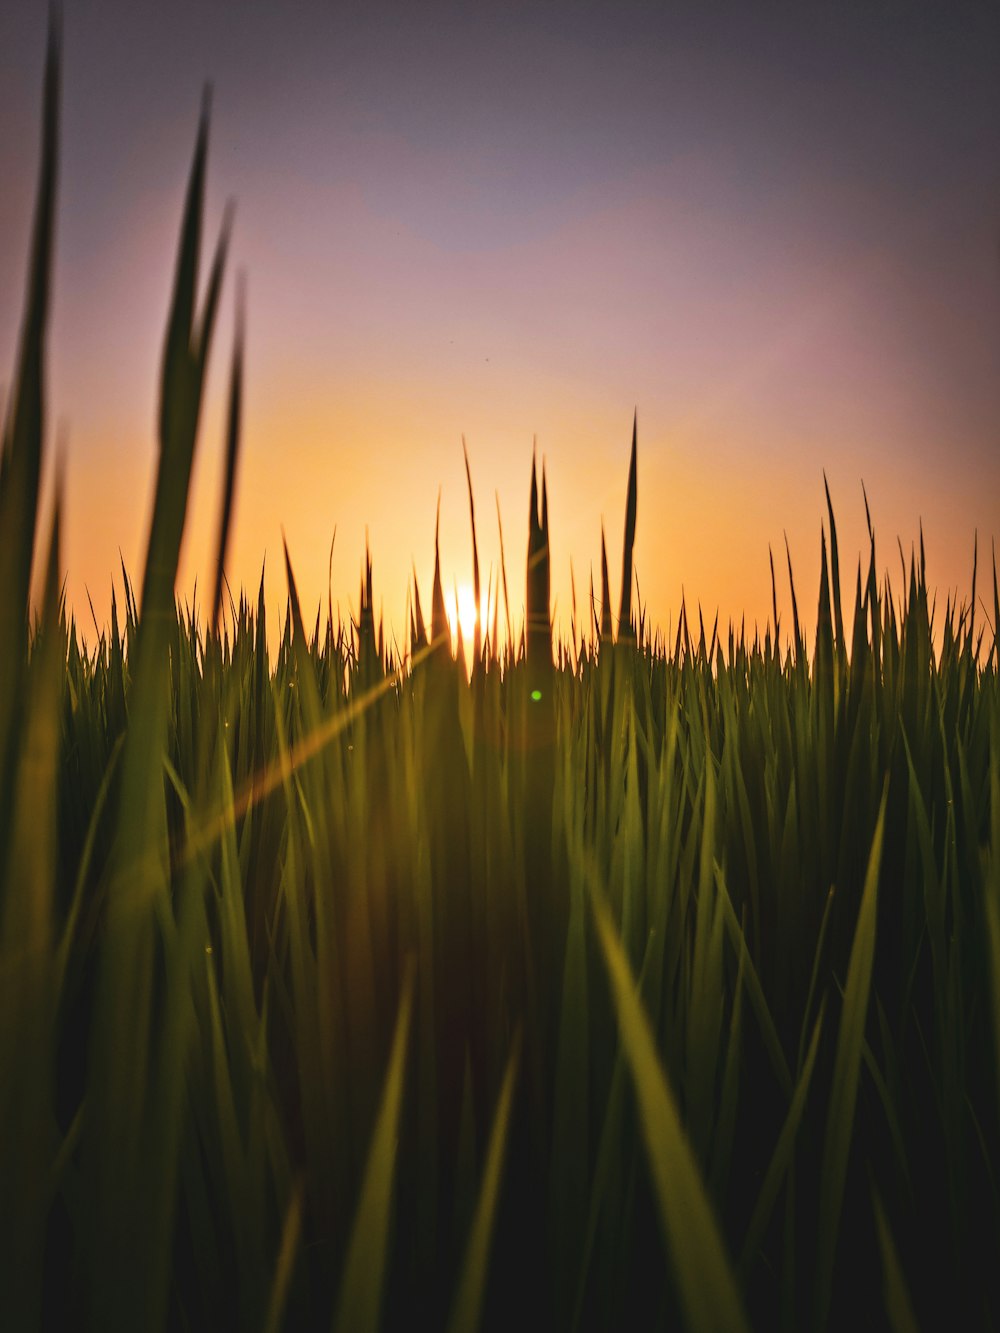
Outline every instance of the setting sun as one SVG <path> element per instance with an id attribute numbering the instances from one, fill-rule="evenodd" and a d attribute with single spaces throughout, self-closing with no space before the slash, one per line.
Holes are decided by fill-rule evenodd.
<path id="1" fill-rule="evenodd" d="M 456 642 L 460 628 L 464 643 L 472 642 L 478 618 L 478 613 L 474 589 L 469 584 L 460 584 L 446 596 L 446 608 L 452 639 Z"/>

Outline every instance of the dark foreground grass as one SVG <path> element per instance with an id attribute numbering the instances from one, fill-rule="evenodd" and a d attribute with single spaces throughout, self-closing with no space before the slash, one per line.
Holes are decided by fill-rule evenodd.
<path id="1" fill-rule="evenodd" d="M 553 652 L 549 612 L 547 491 L 533 476 L 523 637 L 477 632 L 471 677 L 451 658 L 439 576 L 426 626 L 416 589 L 405 661 L 386 648 L 373 620 L 370 573 L 357 625 L 304 626 L 290 567 L 288 616 L 272 657 L 262 597 L 203 624 L 176 609 L 173 589 L 225 242 L 217 249 L 202 310 L 196 304 L 206 139 L 203 121 L 188 195 L 164 355 L 158 484 L 143 585 L 88 648 L 61 601 L 58 505 L 41 570 L 42 602 L 31 629 L 27 612 L 43 438 L 45 337 L 55 192 L 58 70 L 54 47 L 48 65 L 42 171 L 20 357 L 4 429 L 0 493 L 0 1328 L 630 1328 L 990 1327 L 1000 1322 L 996 1256 L 1000 1245 L 1000 701 L 995 568 L 992 626 L 976 624 L 977 595 L 933 618 L 921 555 L 897 601 L 877 573 L 874 539 L 845 619 L 833 511 L 824 548 L 815 644 L 773 628 L 762 641 L 681 629 L 666 646 L 632 610 L 630 566 L 637 507 L 634 437 L 618 627 L 605 577 L 599 615 Z M 240 359 L 237 340 L 218 551 L 221 577 L 238 441 Z"/>

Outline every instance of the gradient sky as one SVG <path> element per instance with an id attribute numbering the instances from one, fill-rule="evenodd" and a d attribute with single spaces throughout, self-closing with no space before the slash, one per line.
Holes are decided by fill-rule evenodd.
<path id="1" fill-rule="evenodd" d="M 400 629 L 411 557 L 429 600 L 436 498 L 441 487 L 444 578 L 468 583 L 471 557 L 461 440 L 469 441 L 484 575 L 497 557 L 495 491 L 502 508 L 515 619 L 521 608 L 532 436 L 549 474 L 554 598 L 567 610 L 571 558 L 582 603 L 606 520 L 615 602 L 632 412 L 639 412 L 638 579 L 651 616 L 667 628 L 685 594 L 712 614 L 764 623 L 770 608 L 769 548 L 791 544 L 801 605 L 815 603 L 825 467 L 838 515 L 846 585 L 864 541 L 864 480 L 885 568 L 897 571 L 923 520 L 931 582 L 969 594 L 974 530 L 984 550 L 1000 533 L 1000 12 L 994 6 L 525 4 L 447 6 L 197 0 L 64 0 L 63 131 L 49 417 L 67 432 L 66 556 L 69 600 L 84 617 L 87 589 L 103 618 L 121 554 L 138 582 L 154 475 L 157 380 L 180 213 L 204 80 L 214 82 L 208 223 L 213 236 L 229 196 L 237 203 L 232 259 L 247 271 L 249 302 L 244 441 L 228 570 L 233 584 L 256 587 L 265 553 L 270 606 L 284 608 L 283 527 L 307 609 L 325 597 L 331 536 L 333 600 L 354 608 L 367 528 L 374 554 L 376 599 Z M 37 161 L 46 4 L 0 0 L 0 394 L 14 364 Z M 222 412 L 235 291 L 230 272 L 214 351 L 179 588 L 205 587 L 222 471 Z"/>

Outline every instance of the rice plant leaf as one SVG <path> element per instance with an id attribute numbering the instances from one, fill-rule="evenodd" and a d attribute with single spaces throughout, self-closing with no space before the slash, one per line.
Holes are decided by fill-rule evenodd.
<path id="1" fill-rule="evenodd" d="M 601 643 L 610 643 L 613 638 L 610 592 L 605 535 L 602 523 L 601 544 L 602 609 L 600 633 Z"/>
<path id="2" fill-rule="evenodd" d="M 54 15 L 49 30 L 44 81 L 41 155 L 25 301 L 17 364 L 0 441 L 0 638 L 4 660 L 4 687 L 0 692 L 0 845 L 6 845 L 11 806 L 12 751 L 19 713 L 17 705 L 27 647 L 28 607 L 33 552 L 37 527 L 38 500 L 45 439 L 45 368 L 54 249 L 61 69 L 60 29 Z"/>
<path id="3" fill-rule="evenodd" d="M 143 617 L 156 622 L 170 615 L 173 603 L 173 588 L 186 514 L 207 358 L 225 263 L 230 226 L 230 212 L 226 215 L 214 257 L 203 315 L 196 330 L 195 313 L 204 201 L 208 132 L 209 100 L 206 92 L 188 185 L 168 325 L 164 344 L 160 392 L 158 468 L 152 521 L 148 543 L 142 598 Z"/>
<path id="4" fill-rule="evenodd" d="M 1000 1111 L 1000 719 L 994 717 L 991 733 L 991 749 L 989 773 L 991 840 L 986 869 L 987 875 L 984 898 L 984 910 L 986 923 L 994 1047 L 994 1074 L 998 1111 Z"/>
<path id="5" fill-rule="evenodd" d="M 440 530 L 440 510 L 441 498 L 439 492 L 435 530 L 435 556 L 432 601 L 431 644 L 434 649 L 445 650 L 449 642 L 449 628 L 443 593 L 441 573 L 439 536 Z"/>
<path id="6" fill-rule="evenodd" d="M 769 1223 L 781 1184 L 788 1174 L 792 1163 L 796 1138 L 806 1103 L 821 1036 L 823 1013 L 822 1007 L 815 1025 L 803 1068 L 796 1083 L 789 1108 L 761 1186 L 748 1227 L 739 1262 L 739 1271 L 746 1276 L 757 1257 Z"/>
<path id="7" fill-rule="evenodd" d="M 53 264 L 58 156 L 61 59 L 59 27 L 54 17 L 49 29 L 44 80 L 41 155 L 28 276 L 16 374 L 11 391 L 0 456 L 0 571 L 4 610 L 22 619 L 26 615 L 33 547 L 37 522 L 38 490 L 43 457 L 45 393 L 44 376 Z M 5 651 L 10 640 L 4 635 Z"/>
<path id="8" fill-rule="evenodd" d="M 533 455 L 530 490 L 529 515 L 529 531 L 526 572 L 526 655 L 529 665 L 536 671 L 550 668 L 552 657 L 550 607 L 550 556 L 547 505 L 547 486 L 543 462 L 540 507 L 536 459 Z"/>
<path id="9" fill-rule="evenodd" d="M 49 542 L 41 625 L 26 676 L 24 719 L 17 762 L 11 844 L 0 849 L 0 883 L 6 891 L 0 899 L 0 1098 L 0 1195 L 5 1200 L 0 1221 L 0 1326 L 13 1329 L 37 1326 L 42 1300 L 49 1176 L 56 1146 L 49 1129 L 54 1079 L 55 1012 L 53 1008 L 55 892 L 57 887 L 58 799 L 61 700 L 66 649 L 60 615 L 60 503 L 58 497 Z"/>
<path id="10" fill-rule="evenodd" d="M 216 549 L 215 578 L 210 609 L 211 622 L 217 626 L 221 608 L 225 563 L 231 525 L 241 426 L 243 367 L 245 333 L 245 276 L 241 273 L 238 288 L 235 337 L 230 377 L 223 495 Z"/>
<path id="11" fill-rule="evenodd" d="M 844 626 L 842 608 L 840 577 L 839 549 L 835 518 L 828 482 L 824 472 L 824 486 L 830 530 L 830 568 L 832 600 L 837 653 L 839 658 L 843 657 L 845 646 Z"/>
<path id="12" fill-rule="evenodd" d="M 381 1102 L 370 1147 L 359 1201 L 348 1247 L 333 1326 L 337 1333 L 374 1333 L 378 1326 L 387 1253 L 390 1215 L 407 1049 L 413 1000 L 414 974 L 410 966 L 403 987 Z"/>
<path id="13" fill-rule="evenodd" d="M 468 452 L 464 435 L 462 441 L 469 500 L 471 531 L 472 535 L 474 594 L 476 613 L 474 636 L 474 664 L 477 671 L 481 666 L 481 622 L 483 613 L 481 603 L 480 569 L 475 520 L 474 500 Z"/>
<path id="14" fill-rule="evenodd" d="M 819 1243 L 815 1311 L 817 1328 L 826 1327 L 832 1293 L 836 1249 L 853 1127 L 875 948 L 877 892 L 884 834 L 888 785 L 884 789 L 870 852 L 862 897 L 849 962 L 828 1109 L 820 1178 Z"/>
<path id="15" fill-rule="evenodd" d="M 885 1308 L 888 1323 L 892 1333 L 918 1333 L 918 1326 L 914 1315 L 912 1303 L 880 1197 L 873 1186 L 872 1195 L 880 1253 L 882 1258 Z"/>
<path id="16" fill-rule="evenodd" d="M 641 1128 L 652 1174 L 654 1189 L 681 1302 L 688 1327 L 701 1330 L 744 1330 L 748 1328 L 738 1287 L 710 1201 L 682 1127 L 677 1105 L 661 1066 L 649 1022 L 643 1010 L 628 964 L 607 910 L 596 894 L 591 895 L 595 922 L 618 1015 L 623 1044 L 635 1084 Z"/>
<path id="17" fill-rule="evenodd" d="M 637 516 L 637 409 L 634 420 L 627 490 L 627 498 L 623 550 L 622 580 L 619 615 L 619 640 L 630 641 L 635 637 L 631 613 L 631 589 L 633 573 L 633 556 Z"/>
<path id="18" fill-rule="evenodd" d="M 716 863 L 714 868 L 722 909 L 723 921 L 735 952 L 741 960 L 747 994 L 756 1018 L 773 1070 L 783 1091 L 791 1097 L 793 1084 L 792 1075 L 757 972 L 749 953 L 743 931 L 732 904 L 720 865 Z"/>
<path id="19" fill-rule="evenodd" d="M 265 1333 L 280 1333 L 287 1298 L 299 1246 L 302 1221 L 303 1188 L 300 1181 L 293 1191 L 286 1211 L 279 1251 L 263 1329 Z"/>
<path id="20" fill-rule="evenodd" d="M 505 619 L 507 638 L 507 653 L 513 652 L 513 638 L 510 614 L 510 609 L 503 534 L 498 492 L 495 496 L 496 502 L 500 551 L 502 580 L 504 599 Z"/>
<path id="21" fill-rule="evenodd" d="M 448 1326 L 448 1333 L 474 1333 L 479 1327 L 487 1274 L 490 1244 L 502 1180 L 503 1165 L 520 1050 L 519 1035 L 513 1044 L 507 1063 L 487 1148 L 482 1182 Z"/>

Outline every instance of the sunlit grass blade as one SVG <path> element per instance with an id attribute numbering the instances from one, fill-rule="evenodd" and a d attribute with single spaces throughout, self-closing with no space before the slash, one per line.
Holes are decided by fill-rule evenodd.
<path id="1" fill-rule="evenodd" d="M 473 559 L 473 587 L 476 612 L 473 659 L 476 670 L 481 668 L 481 651 L 482 637 L 481 626 L 483 611 L 481 604 L 480 570 L 475 521 L 474 500 L 468 452 L 463 435 L 463 451 L 468 489 Z"/>
<path id="2" fill-rule="evenodd" d="M 498 532 L 500 550 L 501 572 L 504 600 L 505 622 L 507 638 L 506 643 L 506 650 L 508 655 L 513 654 L 514 644 L 510 613 L 505 553 L 501 514 L 499 503 L 499 494 L 495 496 L 497 512 Z"/>
<path id="3" fill-rule="evenodd" d="M 434 649 L 441 651 L 446 650 L 450 641 L 447 613 L 444 599 L 441 574 L 439 534 L 440 530 L 440 494 L 439 492 L 435 530 L 435 556 L 432 598 L 431 644 Z"/>
<path id="4" fill-rule="evenodd" d="M 300 1183 L 294 1190 L 287 1207 L 276 1267 L 262 1333 L 279 1333 L 283 1326 L 284 1311 L 299 1246 L 301 1232 L 303 1191 Z"/>
<path id="5" fill-rule="evenodd" d="M 628 965 L 607 910 L 596 894 L 592 896 L 595 923 L 620 1023 L 621 1036 L 635 1084 L 640 1124 L 649 1160 L 652 1181 L 680 1299 L 689 1328 L 701 1330 L 740 1330 L 748 1328 L 738 1287 L 712 1207 L 681 1124 L 675 1101 L 660 1064 L 648 1019 L 642 1009 Z"/>

